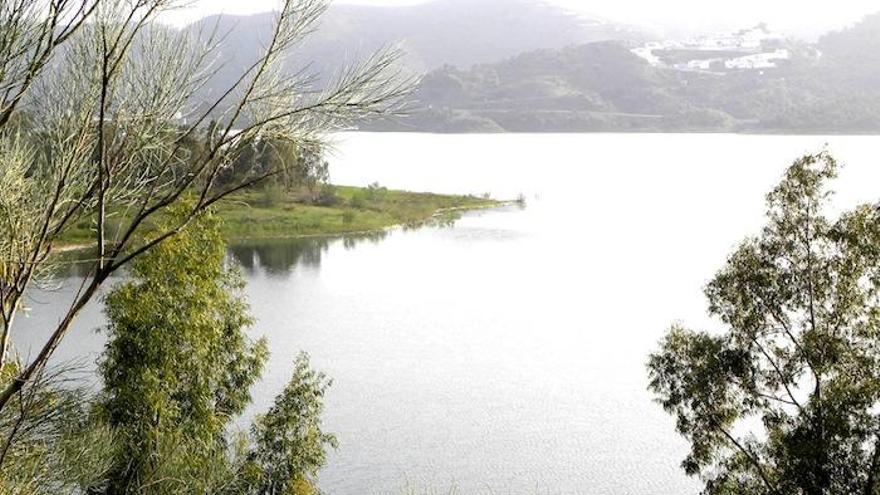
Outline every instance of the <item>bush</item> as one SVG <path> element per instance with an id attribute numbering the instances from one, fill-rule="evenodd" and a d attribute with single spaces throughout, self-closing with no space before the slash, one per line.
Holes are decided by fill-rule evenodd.
<path id="1" fill-rule="evenodd" d="M 283 187 L 277 184 L 270 184 L 265 186 L 262 191 L 262 195 L 259 201 L 259 205 L 266 208 L 274 207 L 285 200 L 286 193 Z"/>
<path id="2" fill-rule="evenodd" d="M 322 186 L 321 190 L 312 202 L 317 206 L 330 207 L 338 205 L 342 199 L 337 194 L 337 190 L 335 186 L 327 184 Z"/>
<path id="3" fill-rule="evenodd" d="M 370 204 L 381 203 L 387 198 L 388 192 L 387 188 L 380 186 L 378 182 L 374 182 L 363 189 L 360 189 L 355 192 L 350 200 L 350 204 L 353 208 L 362 209 L 366 207 Z"/>
<path id="4" fill-rule="evenodd" d="M 375 182 L 367 186 L 366 191 L 366 196 L 369 201 L 374 202 L 379 202 L 384 201 L 387 196 L 388 191 L 387 188 L 380 186 L 378 182 Z"/>
<path id="5" fill-rule="evenodd" d="M 366 192 L 362 190 L 359 190 L 355 192 L 350 200 L 350 205 L 354 208 L 361 209 L 365 207 L 367 202 L 367 196 Z"/>

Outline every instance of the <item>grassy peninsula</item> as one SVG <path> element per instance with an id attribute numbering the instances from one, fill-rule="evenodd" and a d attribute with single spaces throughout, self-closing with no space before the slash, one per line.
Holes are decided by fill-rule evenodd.
<path id="1" fill-rule="evenodd" d="M 314 196 L 303 191 L 289 191 L 273 186 L 236 193 L 214 207 L 223 220 L 221 229 L 224 237 L 230 241 L 347 234 L 376 231 L 399 225 L 419 224 L 444 215 L 453 215 L 460 211 L 500 206 L 503 202 L 469 195 L 447 195 L 390 190 L 374 184 L 368 187 L 333 186 Z M 94 238 L 91 222 L 82 221 L 63 239 L 67 245 L 89 245 Z M 110 217 L 118 219 L 118 215 Z"/>

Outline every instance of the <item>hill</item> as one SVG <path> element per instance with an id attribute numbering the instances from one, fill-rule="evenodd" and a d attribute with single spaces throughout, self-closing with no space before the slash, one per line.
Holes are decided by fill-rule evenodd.
<path id="1" fill-rule="evenodd" d="M 493 132 L 504 131 L 547 132 L 630 131 L 653 132 L 880 133 L 880 15 L 875 15 L 846 30 L 825 35 L 816 45 L 792 40 L 777 41 L 773 50 L 785 50 L 787 57 L 768 66 L 744 68 L 720 66 L 722 70 L 693 70 L 686 64 L 677 64 L 678 68 L 648 63 L 639 53 L 639 45 L 618 41 L 606 41 L 562 48 L 533 51 L 492 64 L 481 64 L 466 70 L 447 65 L 428 74 L 416 92 L 418 110 L 405 121 L 370 125 L 371 130 L 412 130 L 442 132 Z"/>
<path id="2" fill-rule="evenodd" d="M 288 61 L 291 73 L 308 65 L 321 74 L 332 74 L 345 64 L 361 59 L 378 49 L 396 45 L 405 52 L 405 65 L 413 72 L 423 73 L 450 64 L 465 68 L 475 64 L 493 62 L 535 49 L 556 48 L 610 39 L 642 39 L 644 35 L 633 29 L 599 20 L 583 18 L 538 0 L 436 0 L 428 3 L 402 7 L 368 6 L 333 4 L 323 17 L 318 28 L 297 51 L 296 58 Z M 271 13 L 249 16 L 211 16 L 191 25 L 186 29 L 210 31 L 216 26 L 220 33 L 229 33 L 220 45 L 218 56 L 225 63 L 212 83 L 212 88 L 218 90 L 233 81 L 233 77 L 256 60 L 270 35 L 275 15 Z"/>

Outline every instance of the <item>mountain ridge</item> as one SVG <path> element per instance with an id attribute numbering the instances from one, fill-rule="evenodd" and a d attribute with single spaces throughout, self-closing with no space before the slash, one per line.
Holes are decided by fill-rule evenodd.
<path id="1" fill-rule="evenodd" d="M 880 14 L 868 17 L 854 26 L 827 34 L 814 44 L 794 40 L 774 41 L 773 49 L 784 48 L 791 57 L 749 69 L 727 68 L 722 72 L 653 66 L 637 54 L 633 43 L 610 41 L 529 52 L 491 64 L 480 64 L 464 70 L 449 66 L 427 73 L 416 93 L 417 109 L 407 120 L 375 123 L 364 127 L 369 130 L 453 132 L 689 132 L 801 133 L 805 134 L 840 133 L 880 133 L 880 49 L 880 18 Z"/>
<path id="2" fill-rule="evenodd" d="M 384 47 L 399 45 L 405 54 L 404 62 L 411 70 L 419 72 L 429 71 L 448 64 L 467 68 L 475 64 L 492 62 L 530 50 L 541 48 L 556 48 L 602 40 L 643 38 L 648 36 L 633 28 L 575 14 L 539 0 L 435 0 L 428 3 L 397 7 L 336 4 L 330 6 L 312 35 L 302 43 L 300 56 L 315 63 L 319 70 L 332 72 L 335 62 L 351 59 L 356 55 L 364 56 Z M 262 33 L 266 33 L 271 27 L 275 14 L 268 12 L 246 16 L 213 15 L 192 23 L 184 29 L 194 30 L 215 24 L 221 33 L 227 33 L 230 39 L 220 45 L 223 56 L 232 56 L 243 61 L 239 66 L 258 57 Z"/>
<path id="3" fill-rule="evenodd" d="M 426 74 L 416 92 L 414 114 L 406 120 L 376 122 L 363 126 L 364 130 L 451 132 L 713 132 L 880 133 L 880 15 L 866 17 L 861 23 L 829 33 L 812 43 L 788 39 L 772 39 L 773 50 L 783 50 L 786 56 L 768 66 L 765 61 L 741 70 L 738 64 L 716 68 L 716 62 L 695 65 L 671 63 L 657 68 L 635 54 L 652 36 L 617 24 L 578 16 L 536 0 L 436 0 L 430 3 L 403 7 L 332 6 L 313 35 L 287 64 L 292 73 L 312 61 L 316 73 L 333 74 L 343 64 L 357 60 L 396 40 L 401 42 L 408 71 Z M 192 30 L 216 22 L 220 31 L 230 33 L 220 48 L 220 56 L 227 62 L 211 85 L 221 89 L 259 56 L 261 43 L 272 26 L 272 13 L 241 17 L 209 17 L 187 28 Z"/>

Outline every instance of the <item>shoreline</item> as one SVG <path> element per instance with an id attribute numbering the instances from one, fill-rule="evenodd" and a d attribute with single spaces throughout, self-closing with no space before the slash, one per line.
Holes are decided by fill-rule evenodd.
<path id="1" fill-rule="evenodd" d="M 332 239 L 353 236 L 363 236 L 392 231 L 410 226 L 417 228 L 426 226 L 434 220 L 439 219 L 446 213 L 462 213 L 505 208 L 520 204 L 515 200 L 496 200 L 496 204 L 490 204 L 479 206 L 455 207 L 439 209 L 429 217 L 417 222 L 395 224 L 375 229 L 329 233 L 298 234 L 262 237 L 231 237 L 226 240 L 230 245 L 237 242 L 283 240 L 312 239 Z"/>
<path id="2" fill-rule="evenodd" d="M 231 197 L 218 205 L 214 212 L 223 220 L 223 234 L 228 244 L 251 241 L 319 238 L 337 238 L 375 234 L 412 226 L 422 226 L 441 219 L 446 215 L 508 207 L 520 204 L 517 200 L 497 200 L 466 195 L 450 195 L 392 190 L 384 191 L 388 198 L 356 206 L 352 205 L 358 195 L 362 195 L 367 188 L 347 186 L 336 186 L 340 193 L 340 204 L 332 206 L 321 206 L 300 202 L 292 197 L 286 197 L 277 204 L 269 206 L 260 204 L 261 199 L 256 197 L 263 191 L 251 191 Z M 53 250 L 57 255 L 90 249 L 95 243 L 69 241 L 60 241 Z M 360 222 L 354 221 L 359 217 L 363 217 Z M 82 231 L 75 233 L 82 238 Z M 255 226 L 264 229 L 254 231 Z"/>
<path id="3" fill-rule="evenodd" d="M 471 131 L 416 129 L 407 130 L 397 129 L 364 129 L 343 131 L 337 134 L 419 134 L 445 136 L 528 135 L 691 135 L 695 136 L 706 135 L 757 136 L 776 137 L 780 136 L 801 137 L 880 137 L 880 130 L 857 131 L 853 130 L 827 130 L 801 131 L 781 129 L 771 130 L 743 130 L 729 129 L 677 130 L 672 129 L 660 130 L 656 129 L 622 130 L 547 130 L 535 129 L 531 130 Z"/>

